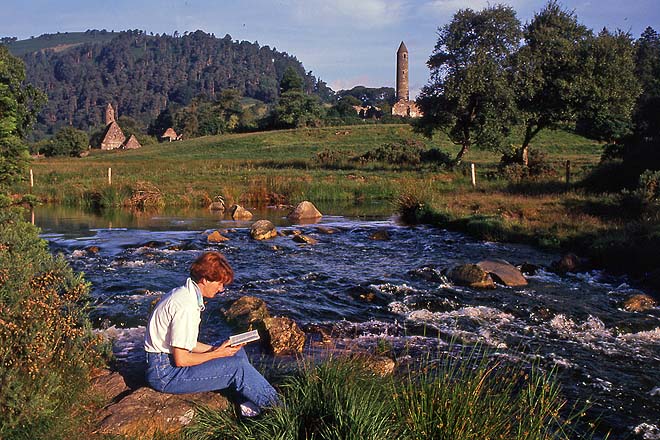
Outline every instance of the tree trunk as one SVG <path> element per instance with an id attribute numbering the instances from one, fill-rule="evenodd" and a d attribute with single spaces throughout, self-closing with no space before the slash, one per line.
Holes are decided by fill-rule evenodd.
<path id="1" fill-rule="evenodd" d="M 463 157 L 467 152 L 470 146 L 469 142 L 462 144 L 461 150 L 460 150 L 455 159 L 454 162 L 455 165 L 460 165 L 461 162 Z"/>

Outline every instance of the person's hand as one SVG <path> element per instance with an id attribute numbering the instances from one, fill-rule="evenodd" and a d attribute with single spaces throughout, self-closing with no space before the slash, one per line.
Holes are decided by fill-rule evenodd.
<path id="1" fill-rule="evenodd" d="M 239 345 L 231 346 L 229 340 L 227 340 L 219 346 L 213 348 L 213 352 L 217 354 L 217 357 L 230 357 L 234 355 L 242 348 L 244 344 Z"/>

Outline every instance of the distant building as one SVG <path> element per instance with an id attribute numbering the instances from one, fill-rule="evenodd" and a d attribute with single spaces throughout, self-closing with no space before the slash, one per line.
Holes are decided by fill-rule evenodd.
<path id="1" fill-rule="evenodd" d="M 109 102 L 106 107 L 105 116 L 106 129 L 100 146 L 101 150 L 110 150 L 120 148 L 126 140 L 126 138 L 115 118 L 115 113 L 112 106 Z"/>
<path id="2" fill-rule="evenodd" d="M 141 145 L 137 139 L 134 135 L 131 135 L 128 140 L 127 140 L 123 146 L 123 148 L 128 149 L 134 149 L 141 148 Z"/>
<path id="3" fill-rule="evenodd" d="M 409 100 L 409 72 L 408 68 L 409 64 L 408 54 L 408 50 L 403 41 L 402 41 L 397 52 L 396 94 L 397 101 L 392 108 L 392 115 L 396 116 L 417 118 L 422 116 L 422 114 L 415 102 Z"/>
<path id="4" fill-rule="evenodd" d="M 115 118 L 115 112 L 111 104 L 108 102 L 105 112 L 105 121 L 106 127 L 100 146 L 101 150 L 111 150 L 120 148 L 131 149 L 141 148 L 141 145 L 134 135 L 127 139 Z"/>
<path id="5" fill-rule="evenodd" d="M 182 135 L 177 135 L 177 134 L 172 127 L 169 127 L 161 136 L 161 140 L 165 141 L 166 140 L 170 142 L 182 139 Z"/>

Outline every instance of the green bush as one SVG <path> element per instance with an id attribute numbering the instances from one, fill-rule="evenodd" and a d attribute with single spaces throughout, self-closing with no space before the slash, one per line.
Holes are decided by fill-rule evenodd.
<path id="1" fill-rule="evenodd" d="M 389 143 L 376 148 L 376 149 L 368 151 L 360 156 L 356 157 L 354 160 L 364 163 L 371 162 L 378 162 L 400 166 L 415 166 L 421 164 L 421 154 L 424 148 L 424 144 L 418 140 L 408 139 L 401 143 Z"/>
<path id="2" fill-rule="evenodd" d="M 519 183 L 525 181 L 535 181 L 555 177 L 557 173 L 548 161 L 546 153 L 540 150 L 530 148 L 527 167 L 520 162 L 517 151 L 508 152 L 503 155 L 498 166 L 498 169 L 502 177 L 513 183 Z"/>
<path id="3" fill-rule="evenodd" d="M 92 333 L 85 307 L 89 286 L 80 275 L 74 274 L 64 259 L 50 254 L 44 241 L 38 237 L 38 230 L 32 225 L 21 220 L 19 213 L 3 208 L 0 212 L 0 385 L 0 438 L 66 438 L 81 425 L 80 420 L 74 420 L 78 406 L 89 384 L 89 369 L 100 361 L 98 340 Z"/>

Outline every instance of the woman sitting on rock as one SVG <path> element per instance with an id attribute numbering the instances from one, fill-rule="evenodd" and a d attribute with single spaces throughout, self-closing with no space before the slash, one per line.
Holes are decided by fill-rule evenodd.
<path id="1" fill-rule="evenodd" d="M 204 307 L 203 298 L 213 298 L 233 281 L 233 271 L 224 256 L 217 252 L 205 252 L 193 262 L 190 269 L 190 276 L 184 285 L 174 289 L 159 301 L 149 319 L 146 330 L 145 345 L 147 364 L 146 377 L 148 384 L 157 391 L 174 394 L 181 394 L 230 389 L 238 394 L 241 414 L 248 417 L 258 415 L 262 409 L 278 403 L 278 395 L 272 386 L 250 363 L 241 345 L 231 346 L 228 340 L 217 347 L 198 342 L 199 325 Z"/>

